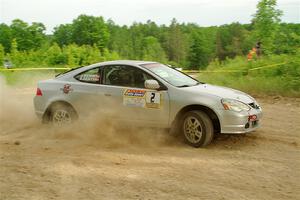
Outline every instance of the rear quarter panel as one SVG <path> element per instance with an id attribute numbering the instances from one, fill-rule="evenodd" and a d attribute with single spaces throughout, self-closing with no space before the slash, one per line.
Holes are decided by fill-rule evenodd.
<path id="1" fill-rule="evenodd" d="M 42 96 L 36 96 L 34 99 L 34 105 L 37 112 L 41 112 L 44 113 L 51 103 L 58 101 L 64 101 L 69 103 L 72 104 L 71 97 L 63 92 L 64 85 L 68 84 L 70 82 L 60 80 L 50 79 L 52 80 L 40 81 L 38 84 L 38 88 L 40 88 L 42 92 Z"/>

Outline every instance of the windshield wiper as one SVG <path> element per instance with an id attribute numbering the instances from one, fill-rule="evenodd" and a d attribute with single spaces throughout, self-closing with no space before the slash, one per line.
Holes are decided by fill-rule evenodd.
<path id="1" fill-rule="evenodd" d="M 193 85 L 181 85 L 177 87 L 183 88 L 181 87 L 186 87 L 195 86 Z"/>
<path id="2" fill-rule="evenodd" d="M 200 82 L 195 83 L 197 84 L 190 85 L 186 84 L 178 86 L 176 86 L 181 88 L 184 87 L 188 87 L 195 86 L 200 84 Z"/>

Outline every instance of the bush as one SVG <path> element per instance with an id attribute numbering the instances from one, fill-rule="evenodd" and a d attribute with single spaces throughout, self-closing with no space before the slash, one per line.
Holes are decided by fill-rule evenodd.
<path id="1" fill-rule="evenodd" d="M 238 70 L 245 71 L 245 73 L 238 72 L 226 73 L 202 73 L 199 75 L 199 79 L 205 82 L 234 88 L 256 94 L 279 95 L 300 97 L 300 51 L 297 51 L 297 55 L 273 55 L 248 62 L 245 58 L 237 57 L 234 59 L 227 59 L 221 63 L 217 61 L 211 62 L 207 70 L 211 71 L 224 70 L 222 71 L 231 70 Z M 266 68 L 254 69 L 260 67 L 264 67 Z"/>

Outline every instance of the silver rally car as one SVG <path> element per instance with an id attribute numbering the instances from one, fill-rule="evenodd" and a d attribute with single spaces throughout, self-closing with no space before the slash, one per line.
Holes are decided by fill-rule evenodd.
<path id="1" fill-rule="evenodd" d="M 259 127 L 262 114 L 262 110 L 254 98 L 242 92 L 233 89 L 202 83 L 183 73 L 167 66 L 156 62 L 136 61 L 109 61 L 95 64 L 71 70 L 58 75 L 53 79 L 38 82 L 37 92 L 34 99 L 35 113 L 45 122 L 50 122 L 58 125 L 72 123 L 75 119 L 84 117 L 96 112 L 108 119 L 137 126 L 168 128 L 183 135 L 187 143 L 195 147 L 208 145 L 213 139 L 214 134 L 223 133 L 240 134 L 250 132 Z"/>

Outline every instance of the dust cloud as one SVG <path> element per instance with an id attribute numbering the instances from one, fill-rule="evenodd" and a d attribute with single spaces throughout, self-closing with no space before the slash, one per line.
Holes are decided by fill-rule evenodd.
<path id="1" fill-rule="evenodd" d="M 97 113 L 66 127 L 54 127 L 48 124 L 42 124 L 35 115 L 32 101 L 35 94 L 36 85 L 29 85 L 8 86 L 3 78 L 0 78 L 0 200 L 43 199 L 179 199 L 278 199 L 282 200 L 295 199 L 300 199 L 299 180 L 300 127 L 299 123 L 300 109 L 300 102 L 298 98 L 277 100 L 267 97 L 260 100 L 264 113 L 262 127 L 255 132 L 250 134 L 224 137 L 216 140 L 206 148 L 195 149 L 183 144 L 171 136 L 165 131 L 132 127 L 120 127 L 111 120 L 98 118 Z"/>
<path id="2" fill-rule="evenodd" d="M 0 107 L 0 131 L 2 135 L 18 134 L 22 140 L 29 139 L 33 140 L 37 139 L 62 140 L 68 140 L 71 142 L 108 147 L 119 147 L 130 146 L 149 147 L 165 145 L 172 145 L 177 143 L 174 137 L 166 130 L 127 126 L 118 124 L 109 119 L 100 116 L 106 116 L 95 111 L 87 116 L 78 120 L 74 124 L 59 127 L 48 124 L 44 124 L 35 116 L 33 104 L 33 98 L 35 94 L 36 87 L 33 85 L 25 88 L 7 85 L 4 78 L 0 76 Z M 113 111 L 112 113 L 117 113 L 117 111 Z M 82 102 L 82 104 L 86 104 L 86 102 Z"/>

